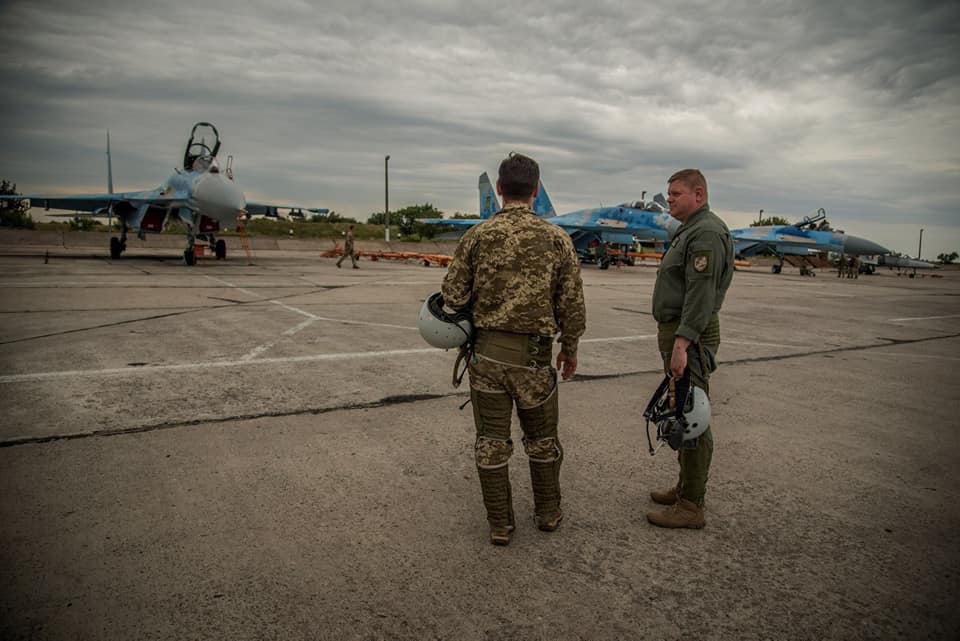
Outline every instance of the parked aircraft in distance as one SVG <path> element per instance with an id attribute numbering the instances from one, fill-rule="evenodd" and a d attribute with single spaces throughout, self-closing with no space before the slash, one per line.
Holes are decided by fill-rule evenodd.
<path id="1" fill-rule="evenodd" d="M 908 272 L 910 278 L 914 278 L 918 269 L 925 270 L 939 269 L 938 265 L 926 261 L 899 256 L 889 255 L 881 255 L 876 260 L 866 259 L 861 262 L 860 269 L 861 273 L 867 273 L 872 274 L 877 267 L 887 267 L 892 270 L 896 268 L 899 274 L 904 271 Z"/>
<path id="2" fill-rule="evenodd" d="M 565 229 L 570 235 L 578 252 L 583 252 L 595 238 L 613 244 L 632 244 L 636 238 L 647 240 L 664 241 L 668 240 L 680 223 L 669 216 L 665 199 L 658 193 L 651 202 L 641 201 L 614 206 L 580 210 L 558 216 L 541 180 L 532 208 L 537 215 Z M 473 226 L 489 218 L 500 209 L 499 200 L 486 172 L 480 175 L 478 184 L 480 212 L 480 219 L 428 219 L 420 222 L 467 227 Z"/>
<path id="3" fill-rule="evenodd" d="M 888 249 L 870 240 L 846 234 L 841 231 L 831 229 L 827 223 L 825 210 L 821 208 L 812 216 L 807 216 L 797 224 L 749 227 L 730 230 L 735 243 L 735 250 L 738 258 L 745 258 L 765 251 L 775 254 L 779 259 L 779 263 L 772 266 L 773 273 L 781 273 L 785 255 L 807 255 L 812 251 L 826 251 L 849 255 L 882 255 L 892 253 Z"/>
<path id="4" fill-rule="evenodd" d="M 110 258 L 117 259 L 126 249 L 127 234 L 131 232 L 144 239 L 146 233 L 159 233 L 171 222 L 179 223 L 186 228 L 187 246 L 183 254 L 186 265 L 193 265 L 195 261 L 194 244 L 197 239 L 209 241 L 218 259 L 226 258 L 226 243 L 215 238 L 215 232 L 236 226 L 238 217 L 248 215 L 278 216 L 278 209 L 301 211 L 299 207 L 247 201 L 233 177 L 231 156 L 222 172 L 217 157 L 221 144 L 217 129 L 211 123 L 199 122 L 193 128 L 184 154 L 182 166 L 159 187 L 149 191 L 114 193 L 108 134 L 107 145 L 108 167 L 108 193 L 72 195 L 32 195 L 0 196 L 8 200 L 29 200 L 31 206 L 80 212 L 87 216 L 118 216 L 120 223 L 120 237 L 110 237 Z M 327 213 L 327 209 L 305 209 L 313 213 Z"/>

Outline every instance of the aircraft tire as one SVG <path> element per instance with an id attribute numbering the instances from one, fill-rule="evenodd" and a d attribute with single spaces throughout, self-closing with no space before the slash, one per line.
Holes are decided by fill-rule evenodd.
<path id="1" fill-rule="evenodd" d="M 194 266 L 195 264 L 196 258 L 192 249 L 186 249 L 184 252 L 184 261 L 187 266 Z"/>
<path id="2" fill-rule="evenodd" d="M 226 257 L 226 245 L 225 240 L 221 239 L 217 241 L 215 247 L 215 253 L 217 260 L 224 260 Z"/>
<path id="3" fill-rule="evenodd" d="M 111 259 L 118 259 L 123 251 L 121 243 L 117 237 L 111 237 L 110 242 L 110 253 Z"/>
<path id="4" fill-rule="evenodd" d="M 781 273 L 781 269 L 782 269 L 780 265 L 772 265 L 771 267 L 771 271 L 773 274 L 777 274 Z"/>

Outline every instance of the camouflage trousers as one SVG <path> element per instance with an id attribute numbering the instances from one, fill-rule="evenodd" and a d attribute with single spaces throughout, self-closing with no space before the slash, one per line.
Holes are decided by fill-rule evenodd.
<path id="1" fill-rule="evenodd" d="M 559 473 L 563 452 L 557 436 L 558 416 L 558 402 L 556 370 L 552 367 L 527 367 L 496 362 L 478 355 L 469 366 L 471 393 L 476 430 L 475 458 L 488 520 L 492 526 L 514 525 L 514 520 L 508 463 L 513 451 L 511 424 L 514 403 L 523 434 L 522 440 L 529 463 L 536 515 L 549 516 L 560 508 Z"/>
<path id="2" fill-rule="evenodd" d="M 678 452 L 678 460 L 680 467 L 678 483 L 682 497 L 703 506 L 714 446 L 711 426 L 694 441 L 685 441 Z M 720 343 L 719 320 L 715 315 L 702 334 L 699 343 L 691 344 L 687 351 L 687 358 L 691 384 L 701 388 L 709 395 L 709 377 L 716 368 L 716 356 Z M 670 375 L 670 365 L 675 333 L 679 323 L 660 323 L 658 327 L 658 345 L 665 373 Z"/>

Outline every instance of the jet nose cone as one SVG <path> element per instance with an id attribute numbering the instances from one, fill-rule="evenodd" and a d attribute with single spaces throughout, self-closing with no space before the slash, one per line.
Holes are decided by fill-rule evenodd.
<path id="1" fill-rule="evenodd" d="M 891 253 L 890 250 L 872 241 L 859 237 L 847 235 L 844 244 L 844 252 L 848 254 L 859 255 L 881 255 Z"/>
<path id="2" fill-rule="evenodd" d="M 194 186 L 194 197 L 211 209 L 223 212 L 237 212 L 244 209 L 246 204 L 242 191 L 233 181 L 229 180 L 218 174 L 210 174 L 203 176 Z"/>

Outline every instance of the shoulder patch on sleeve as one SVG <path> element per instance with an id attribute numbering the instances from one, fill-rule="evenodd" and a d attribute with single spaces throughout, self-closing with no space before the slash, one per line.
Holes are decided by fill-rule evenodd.
<path id="1" fill-rule="evenodd" d="M 692 253 L 692 265 L 695 272 L 700 273 L 707 273 L 711 270 L 713 259 L 712 250 L 694 250 Z"/>

